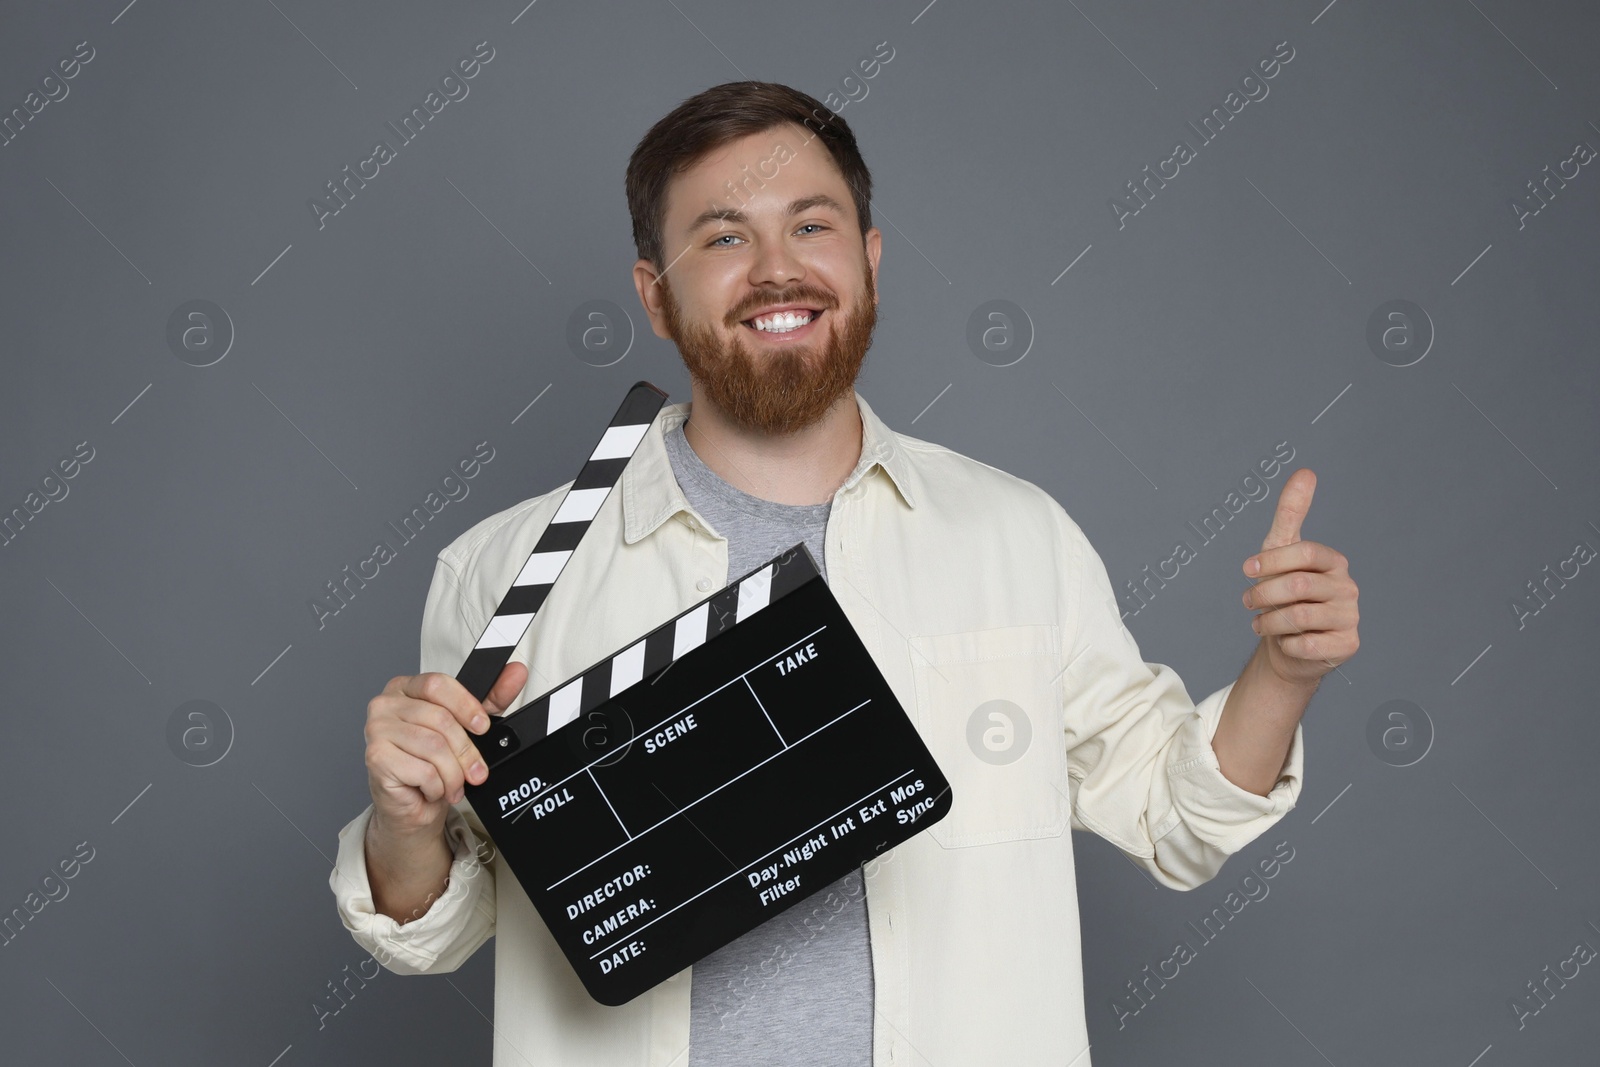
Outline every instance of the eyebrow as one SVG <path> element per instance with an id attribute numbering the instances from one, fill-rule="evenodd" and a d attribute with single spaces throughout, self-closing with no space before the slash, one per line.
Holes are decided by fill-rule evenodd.
<path id="1" fill-rule="evenodd" d="M 692 235 L 709 223 L 722 221 L 747 224 L 749 220 L 748 216 L 737 208 L 711 208 L 698 215 L 690 224 L 688 232 Z M 830 209 L 843 217 L 846 213 L 842 205 L 831 196 L 824 194 L 814 194 L 793 200 L 787 207 L 787 216 L 793 216 L 818 207 Z"/>

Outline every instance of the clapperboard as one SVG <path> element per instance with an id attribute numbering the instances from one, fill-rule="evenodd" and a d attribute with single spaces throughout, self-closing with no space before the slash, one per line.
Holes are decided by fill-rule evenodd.
<path id="1" fill-rule="evenodd" d="M 621 1005 L 937 821 L 952 805 L 950 786 L 801 543 L 538 698 L 493 720 L 485 735 L 471 735 L 490 771 L 484 784 L 465 786 L 466 797 L 591 996 L 601 1004 Z M 458 676 L 479 699 L 487 692 L 664 401 L 661 391 L 642 381 L 633 387 Z"/>

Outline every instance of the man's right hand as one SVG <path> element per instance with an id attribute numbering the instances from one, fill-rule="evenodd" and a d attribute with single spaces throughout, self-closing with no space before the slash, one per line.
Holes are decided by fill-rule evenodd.
<path id="1" fill-rule="evenodd" d="M 489 728 L 487 716 L 503 713 L 524 687 L 528 674 L 527 666 L 513 661 L 505 666 L 485 700 L 480 703 L 454 678 L 438 672 L 394 677 L 368 705 L 365 758 L 376 819 L 392 832 L 406 837 L 435 835 L 442 827 L 451 805 L 463 798 L 465 783 L 482 784 L 488 773 L 467 731 L 480 734 Z"/>

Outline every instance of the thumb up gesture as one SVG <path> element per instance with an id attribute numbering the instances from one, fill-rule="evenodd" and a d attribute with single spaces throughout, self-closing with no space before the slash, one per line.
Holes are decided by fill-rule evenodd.
<path id="1" fill-rule="evenodd" d="M 1349 576 L 1347 557 L 1328 546 L 1301 538 L 1301 526 L 1310 507 L 1316 483 L 1315 473 L 1306 467 L 1292 473 L 1281 489 L 1272 523 L 1259 552 L 1243 562 L 1244 574 L 1258 581 L 1242 595 L 1245 608 L 1260 609 L 1252 618 L 1253 630 L 1262 636 L 1269 666 L 1283 681 L 1301 684 L 1313 682 L 1353 655 L 1358 647 L 1358 586 Z"/>

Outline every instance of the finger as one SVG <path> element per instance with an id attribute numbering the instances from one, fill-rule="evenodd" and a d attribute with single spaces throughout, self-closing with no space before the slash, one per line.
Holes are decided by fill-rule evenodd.
<path id="1" fill-rule="evenodd" d="M 1285 654 L 1298 659 L 1312 660 L 1335 666 L 1353 656 L 1358 643 L 1346 631 L 1334 632 L 1310 632 L 1299 635 L 1290 635 L 1279 638 L 1279 646 Z"/>
<path id="2" fill-rule="evenodd" d="M 1301 540 L 1285 546 L 1264 550 L 1251 558 L 1259 561 L 1260 568 L 1256 575 L 1259 579 L 1300 570 L 1320 572 L 1335 572 L 1347 566 L 1346 556 L 1319 542 Z"/>
<path id="3" fill-rule="evenodd" d="M 434 763 L 445 781 L 452 799 L 464 780 L 478 785 L 487 775 L 476 769 L 483 766 L 478 750 L 463 728 L 448 712 L 436 705 L 419 701 L 409 701 L 399 709 L 397 729 L 391 736 L 401 748 L 416 756 Z"/>
<path id="4" fill-rule="evenodd" d="M 1301 525 L 1311 504 L 1316 482 L 1315 474 L 1308 468 L 1301 468 L 1293 473 L 1282 487 L 1270 528 L 1262 544 L 1264 550 L 1294 543 L 1300 539 Z"/>
<path id="5" fill-rule="evenodd" d="M 1339 631 L 1353 626 L 1355 621 L 1353 608 L 1342 604 L 1310 603 L 1298 603 L 1279 608 L 1271 608 L 1253 617 L 1256 632 L 1265 635 L 1277 635 Z"/>
<path id="6" fill-rule="evenodd" d="M 445 796 L 447 787 L 433 762 L 416 756 L 387 739 L 374 746 L 369 761 L 369 768 L 382 787 L 390 791 L 416 790 L 427 802 L 436 802 Z"/>
<path id="7" fill-rule="evenodd" d="M 483 702 L 484 709 L 491 715 L 501 715 L 524 689 L 528 676 L 528 667 L 516 660 L 507 663 Z"/>
<path id="8" fill-rule="evenodd" d="M 456 679 L 440 672 L 428 672 L 423 674 L 396 679 L 399 695 L 438 705 L 448 711 L 461 726 L 482 733 L 488 726 L 483 707 Z M 483 717 L 482 725 L 475 725 L 475 720 Z"/>
<path id="9" fill-rule="evenodd" d="M 1297 570 L 1264 579 L 1244 591 L 1242 598 L 1243 605 L 1250 608 L 1270 608 L 1301 602 L 1324 602 L 1338 598 L 1340 583 L 1334 576 L 1322 572 Z"/>

